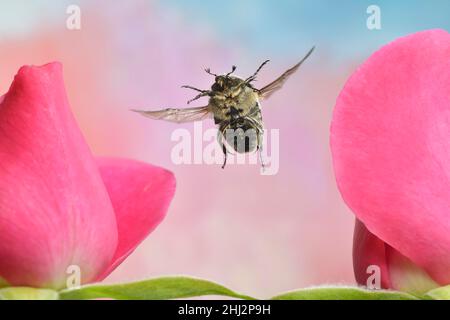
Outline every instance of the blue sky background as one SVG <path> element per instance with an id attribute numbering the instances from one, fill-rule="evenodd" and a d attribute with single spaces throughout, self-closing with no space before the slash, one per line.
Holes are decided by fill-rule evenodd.
<path id="1" fill-rule="evenodd" d="M 276 52 L 282 50 L 289 50 L 296 52 L 311 44 L 329 47 L 338 55 L 350 55 L 354 56 L 365 55 L 381 45 L 401 36 L 421 30 L 433 28 L 441 28 L 450 29 L 450 1 L 444 0 L 380 0 L 376 1 L 358 0 L 302 0 L 283 0 L 279 1 L 265 0 L 236 0 L 230 1 L 214 0 L 210 1 L 194 0 L 189 1 L 181 0 L 169 0 L 164 2 L 172 6 L 180 8 L 195 22 L 204 22 L 216 30 L 231 44 L 237 38 L 247 42 L 248 46 L 255 50 L 268 50 Z M 382 31 L 369 31 L 366 27 L 367 7 L 375 3 L 381 8 L 382 16 Z"/>
<path id="2" fill-rule="evenodd" d="M 308 47 L 315 44 L 331 51 L 336 58 L 362 58 L 383 44 L 403 35 L 430 28 L 442 28 L 450 30 L 450 0 L 380 0 L 376 1 L 358 0 L 282 0 L 278 1 L 268 0 L 188 0 L 166 0 L 164 1 L 154 1 L 160 8 L 175 11 L 186 21 L 192 21 L 192 24 L 216 34 L 228 46 L 238 45 L 254 52 L 264 51 L 266 55 L 276 54 L 297 56 Z M 82 7 L 96 1 L 44 0 L 0 0 L 0 38 L 2 37 L 26 33 L 39 27 L 41 23 L 64 18 L 63 14 L 68 4 L 78 4 Z M 370 31 L 366 28 L 367 8 L 371 3 L 381 7 L 382 17 L 382 31 Z M 133 1 L 126 1 L 123 5 L 133 6 Z"/>

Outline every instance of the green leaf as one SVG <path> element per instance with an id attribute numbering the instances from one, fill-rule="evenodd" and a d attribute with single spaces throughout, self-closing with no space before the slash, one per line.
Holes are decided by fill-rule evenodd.
<path id="1" fill-rule="evenodd" d="M 179 276 L 173 277 L 164 277 L 132 283 L 111 285 L 90 285 L 75 289 L 69 289 L 60 292 L 60 299 L 69 300 L 77 300 L 105 298 L 110 298 L 120 300 L 159 300 L 185 298 L 212 295 L 226 296 L 240 299 L 253 300 L 254 298 L 237 293 L 221 285 L 205 280 Z"/>
<path id="2" fill-rule="evenodd" d="M 434 289 L 425 294 L 425 298 L 427 298 L 435 300 L 450 300 L 450 286 L 444 286 L 446 287 L 442 287 Z"/>
<path id="3" fill-rule="evenodd" d="M 58 292 L 48 289 L 40 289 L 24 287 L 8 287 L 0 290 L 0 300 L 58 300 L 59 297 Z"/>
<path id="4" fill-rule="evenodd" d="M 401 292 L 384 290 L 370 290 L 354 287 L 317 287 L 315 288 L 310 288 L 297 290 L 282 294 L 272 298 L 272 300 L 418 300 L 418 298 L 409 294 Z"/>
<path id="5" fill-rule="evenodd" d="M 6 280 L 1 277 L 0 278 L 0 288 L 10 287 L 8 286 L 10 286 Z"/>

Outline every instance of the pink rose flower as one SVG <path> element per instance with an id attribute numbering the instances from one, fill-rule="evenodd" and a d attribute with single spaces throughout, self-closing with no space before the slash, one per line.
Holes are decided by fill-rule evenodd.
<path id="1" fill-rule="evenodd" d="M 175 180 L 172 173 L 160 168 L 136 161 L 119 159 L 94 159 L 82 135 L 70 110 L 65 91 L 62 74 L 62 66 L 57 62 L 40 67 L 22 67 L 15 78 L 8 93 L 0 99 L 0 276 L 6 284 L 13 286 L 28 286 L 61 289 L 66 286 L 68 266 L 79 266 L 81 273 L 81 283 L 87 283 L 101 280 L 114 270 L 163 219 L 175 190 Z"/>
<path id="2" fill-rule="evenodd" d="M 372 265 L 380 267 L 382 287 L 420 293 L 438 286 L 450 284 L 450 34 L 442 30 L 433 30 L 418 33 L 395 41 L 378 51 L 363 64 L 350 79 L 337 100 L 331 128 L 331 146 L 337 183 L 345 201 L 357 217 L 354 241 L 354 269 L 358 283 L 365 285 L 368 277 L 367 268 Z"/>

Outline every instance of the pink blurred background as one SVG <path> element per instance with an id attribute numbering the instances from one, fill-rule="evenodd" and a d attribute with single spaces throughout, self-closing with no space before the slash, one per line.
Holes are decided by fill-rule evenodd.
<path id="1" fill-rule="evenodd" d="M 191 8 L 176 1 L 152 1 L 136 0 L 114 4 L 107 0 L 78 1 L 82 14 L 82 30 L 67 30 L 66 25 L 66 7 L 72 2 L 35 1 L 32 5 L 27 1 L 8 2 L 0 0 L 0 18 L 7 13 L 10 21 L 0 23 L 0 91 L 6 92 L 18 68 L 26 64 L 42 64 L 55 60 L 63 62 L 66 86 L 73 111 L 88 142 L 95 154 L 135 158 L 168 168 L 175 173 L 178 183 L 176 195 L 166 219 L 160 226 L 106 281 L 111 282 L 128 281 L 163 275 L 184 274 L 214 280 L 242 292 L 262 297 L 305 286 L 333 283 L 354 284 L 351 256 L 353 217 L 340 198 L 334 179 L 329 148 L 329 125 L 335 100 L 347 78 L 360 62 L 382 43 L 410 30 L 382 31 L 381 36 L 366 31 L 364 5 L 355 1 L 343 13 L 344 25 L 331 21 L 322 23 L 358 30 L 358 34 L 349 40 L 354 47 L 350 50 L 348 44 L 340 44 L 321 26 L 301 27 L 282 12 L 289 12 L 292 1 L 285 1 L 278 14 L 285 25 L 269 20 L 273 33 L 267 35 L 267 46 L 261 45 L 265 40 L 254 26 L 263 24 L 263 11 L 254 10 L 249 23 L 246 15 L 232 16 L 229 21 L 234 26 L 231 33 L 223 32 L 224 26 L 214 22 L 215 15 L 234 14 L 221 10 L 219 1 L 200 13 L 194 10 L 199 1 L 193 1 Z M 206 66 L 219 73 L 227 72 L 234 63 L 238 66 L 238 75 L 249 76 L 265 58 L 273 61 L 261 72 L 258 84 L 268 83 L 301 58 L 313 44 L 318 48 L 311 58 L 283 89 L 263 104 L 263 115 L 267 129 L 280 129 L 280 169 L 276 176 L 260 176 L 258 165 L 230 166 L 223 170 L 217 165 L 173 165 L 170 156 L 174 143 L 170 139 L 171 133 L 180 126 L 146 119 L 128 111 L 131 107 L 156 108 L 172 106 L 183 108 L 194 93 L 179 88 L 184 83 L 207 89 L 213 79 L 202 71 Z M 304 1 L 304 15 L 317 14 L 309 1 Z M 193 124 L 181 125 L 192 132 Z M 210 120 L 205 126 L 213 127 Z M 263 9 L 270 6 L 266 1 Z"/>

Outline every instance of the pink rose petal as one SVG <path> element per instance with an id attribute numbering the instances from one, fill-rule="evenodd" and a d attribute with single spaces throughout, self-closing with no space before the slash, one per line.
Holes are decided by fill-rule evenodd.
<path id="1" fill-rule="evenodd" d="M 154 166 L 136 161 L 120 159 L 102 158 L 98 160 L 101 175 L 109 193 L 115 211 L 118 228 L 118 246 L 113 259 L 109 267 L 102 275 L 100 279 L 104 278 L 118 266 L 156 227 L 161 222 L 165 216 L 175 191 L 175 179 L 172 173 L 164 169 Z"/>
<path id="2" fill-rule="evenodd" d="M 353 258 L 353 263 L 356 281 L 361 285 L 366 286 L 369 278 L 373 271 L 369 269 L 371 266 L 375 266 L 379 268 L 379 272 L 381 288 L 387 289 L 391 287 L 389 276 L 389 270 L 387 264 L 385 243 L 369 232 L 365 226 L 358 220 L 356 219 L 354 235 Z"/>
<path id="3" fill-rule="evenodd" d="M 444 30 L 433 30 L 419 33 L 397 40 L 374 54 L 349 80 L 338 99 L 334 113 L 331 131 L 331 145 L 337 182 L 347 204 L 372 233 L 428 272 L 434 280 L 443 285 L 450 283 L 450 83 L 450 35 Z"/>
<path id="4" fill-rule="evenodd" d="M 71 265 L 78 265 L 81 270 L 81 279 L 83 283 L 92 281 L 109 265 L 117 246 L 117 228 L 113 209 L 96 164 L 83 138 L 71 113 L 64 88 L 61 65 L 57 62 L 40 67 L 22 67 L 0 105 L 0 276 L 15 286 L 28 286 L 54 288 L 58 289 L 66 286 L 67 268 Z"/>

